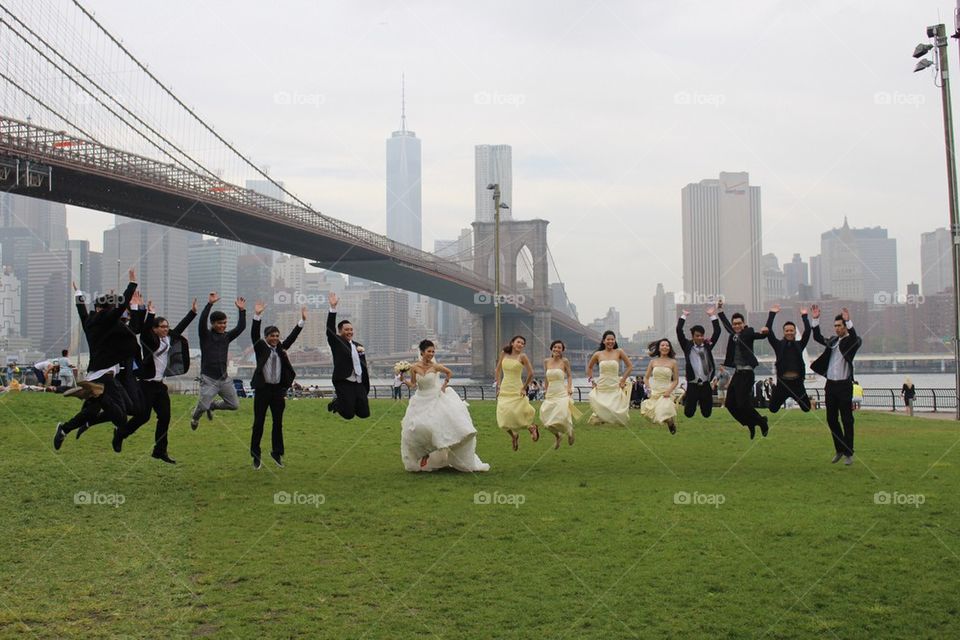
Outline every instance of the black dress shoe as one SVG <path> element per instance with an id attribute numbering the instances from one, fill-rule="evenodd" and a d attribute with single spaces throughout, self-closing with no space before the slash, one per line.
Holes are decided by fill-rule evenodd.
<path id="1" fill-rule="evenodd" d="M 768 422 L 768 418 L 764 416 L 765 417 L 760 417 L 762 421 L 760 425 L 761 434 L 763 437 L 767 437 L 769 428 Z"/>
<path id="2" fill-rule="evenodd" d="M 284 466 L 282 461 L 282 457 L 280 454 L 272 453 L 270 455 L 271 457 L 275 462 L 279 468 L 283 468 Z"/>
<path id="3" fill-rule="evenodd" d="M 754 425 L 749 425 L 748 427 L 750 439 L 753 440 L 755 437 L 756 430 Z"/>
<path id="4" fill-rule="evenodd" d="M 84 424 L 80 426 L 77 430 L 76 437 L 76 439 L 79 439 L 81 435 L 87 431 L 91 426 L 89 423 L 84 423 Z"/>
<path id="5" fill-rule="evenodd" d="M 175 460 L 169 457 L 169 455 L 165 452 L 160 452 L 154 451 L 151 455 L 152 458 L 157 459 L 169 464 L 176 464 Z"/>
<path id="6" fill-rule="evenodd" d="M 336 411 L 336 400 L 332 400 L 328 405 L 327 408 L 328 412 L 332 413 Z"/>
<path id="7" fill-rule="evenodd" d="M 209 409 L 206 411 L 206 415 L 209 421 L 212 421 L 213 419 L 213 410 L 211 409 Z"/>
<path id="8" fill-rule="evenodd" d="M 260 457 L 254 457 L 253 460 L 253 467 L 255 470 L 259 470 L 262 466 Z"/>
<path id="9" fill-rule="evenodd" d="M 53 443 L 55 450 L 59 450 L 61 448 L 62 444 L 65 439 L 67 434 L 62 427 L 62 423 L 58 423 L 55 434 Z"/>
<path id="10" fill-rule="evenodd" d="M 116 453 L 120 453 L 122 450 L 123 437 L 121 432 L 119 428 L 115 427 L 113 436 L 112 441 L 112 448 Z"/>

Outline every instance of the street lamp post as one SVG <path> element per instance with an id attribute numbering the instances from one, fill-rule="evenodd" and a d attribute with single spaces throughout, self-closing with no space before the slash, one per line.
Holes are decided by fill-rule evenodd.
<path id="1" fill-rule="evenodd" d="M 499 183 L 488 184 L 487 189 L 493 191 L 494 209 L 494 277 L 495 281 L 493 302 L 494 306 L 495 326 L 495 351 L 501 347 L 501 310 L 500 306 L 501 296 L 500 251 L 500 210 L 509 208 L 508 203 L 501 203 L 501 192 Z"/>
<path id="2" fill-rule="evenodd" d="M 956 408 L 955 419 L 960 421 L 960 224 L 958 220 L 957 183 L 954 146 L 954 137 L 947 51 L 947 38 L 944 24 L 926 27 L 927 36 L 933 40 L 934 44 L 919 44 L 912 55 L 920 60 L 913 71 L 920 71 L 932 65 L 924 56 L 935 47 L 940 79 L 948 184 L 949 210 L 953 274 L 954 318 L 955 395 Z"/>

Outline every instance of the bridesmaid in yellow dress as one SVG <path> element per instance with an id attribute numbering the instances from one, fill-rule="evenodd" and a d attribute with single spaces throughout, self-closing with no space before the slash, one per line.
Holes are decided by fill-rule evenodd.
<path id="1" fill-rule="evenodd" d="M 572 398 L 573 377 L 569 361 L 564 357 L 565 345 L 561 340 L 554 340 L 550 345 L 551 357 L 545 360 L 545 398 L 540 407 L 540 422 L 555 435 L 555 450 L 561 447 L 561 436 L 566 435 L 569 446 L 574 444 L 574 419 L 579 418 L 580 412 L 575 408 Z"/>
<path id="2" fill-rule="evenodd" d="M 650 390 L 650 397 L 641 403 L 641 413 L 652 422 L 659 424 L 666 424 L 671 434 L 676 434 L 676 407 L 672 395 L 679 382 L 678 368 L 674 350 L 670 341 L 665 338 L 650 344 L 649 353 L 652 358 L 648 365 L 643 381 Z"/>
<path id="3" fill-rule="evenodd" d="M 627 389 L 627 379 L 634 366 L 624 351 L 618 347 L 615 333 L 609 329 L 603 333 L 601 344 L 590 360 L 587 366 L 587 377 L 593 387 L 589 394 L 589 400 L 593 413 L 588 421 L 592 424 L 617 424 L 625 427 L 629 420 L 629 389 Z M 595 381 L 592 374 L 595 364 L 599 369 L 599 379 Z M 618 377 L 620 361 L 624 362 L 624 373 Z"/>
<path id="4" fill-rule="evenodd" d="M 514 336 L 508 345 L 502 349 L 495 371 L 497 383 L 497 425 L 511 436 L 513 450 L 517 452 L 519 437 L 517 431 L 528 428 L 533 442 L 539 441 L 539 431 L 534 419 L 536 413 L 527 396 L 526 389 L 533 377 L 533 368 L 527 356 L 523 352 L 526 342 L 523 336 Z M 525 372 L 525 379 L 521 382 L 521 372 Z"/>

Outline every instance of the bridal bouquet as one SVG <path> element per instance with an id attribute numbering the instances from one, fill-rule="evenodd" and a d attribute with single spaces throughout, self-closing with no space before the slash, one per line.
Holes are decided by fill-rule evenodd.
<path id="1" fill-rule="evenodd" d="M 404 373 L 410 370 L 411 364 L 405 360 L 397 362 L 394 366 L 393 369 L 395 373 Z"/>

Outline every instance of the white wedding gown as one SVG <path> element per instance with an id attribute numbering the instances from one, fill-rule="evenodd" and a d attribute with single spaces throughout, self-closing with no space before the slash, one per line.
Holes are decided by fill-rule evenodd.
<path id="1" fill-rule="evenodd" d="M 475 452 L 476 442 L 476 431 L 466 405 L 452 389 L 441 393 L 441 382 L 438 372 L 432 372 L 417 378 L 417 388 L 410 400 L 402 421 L 401 454 L 405 469 L 412 472 L 427 471 L 448 467 L 464 472 L 489 471 L 489 465 L 482 462 Z M 421 458 L 429 455 L 426 466 L 420 467 Z"/>

